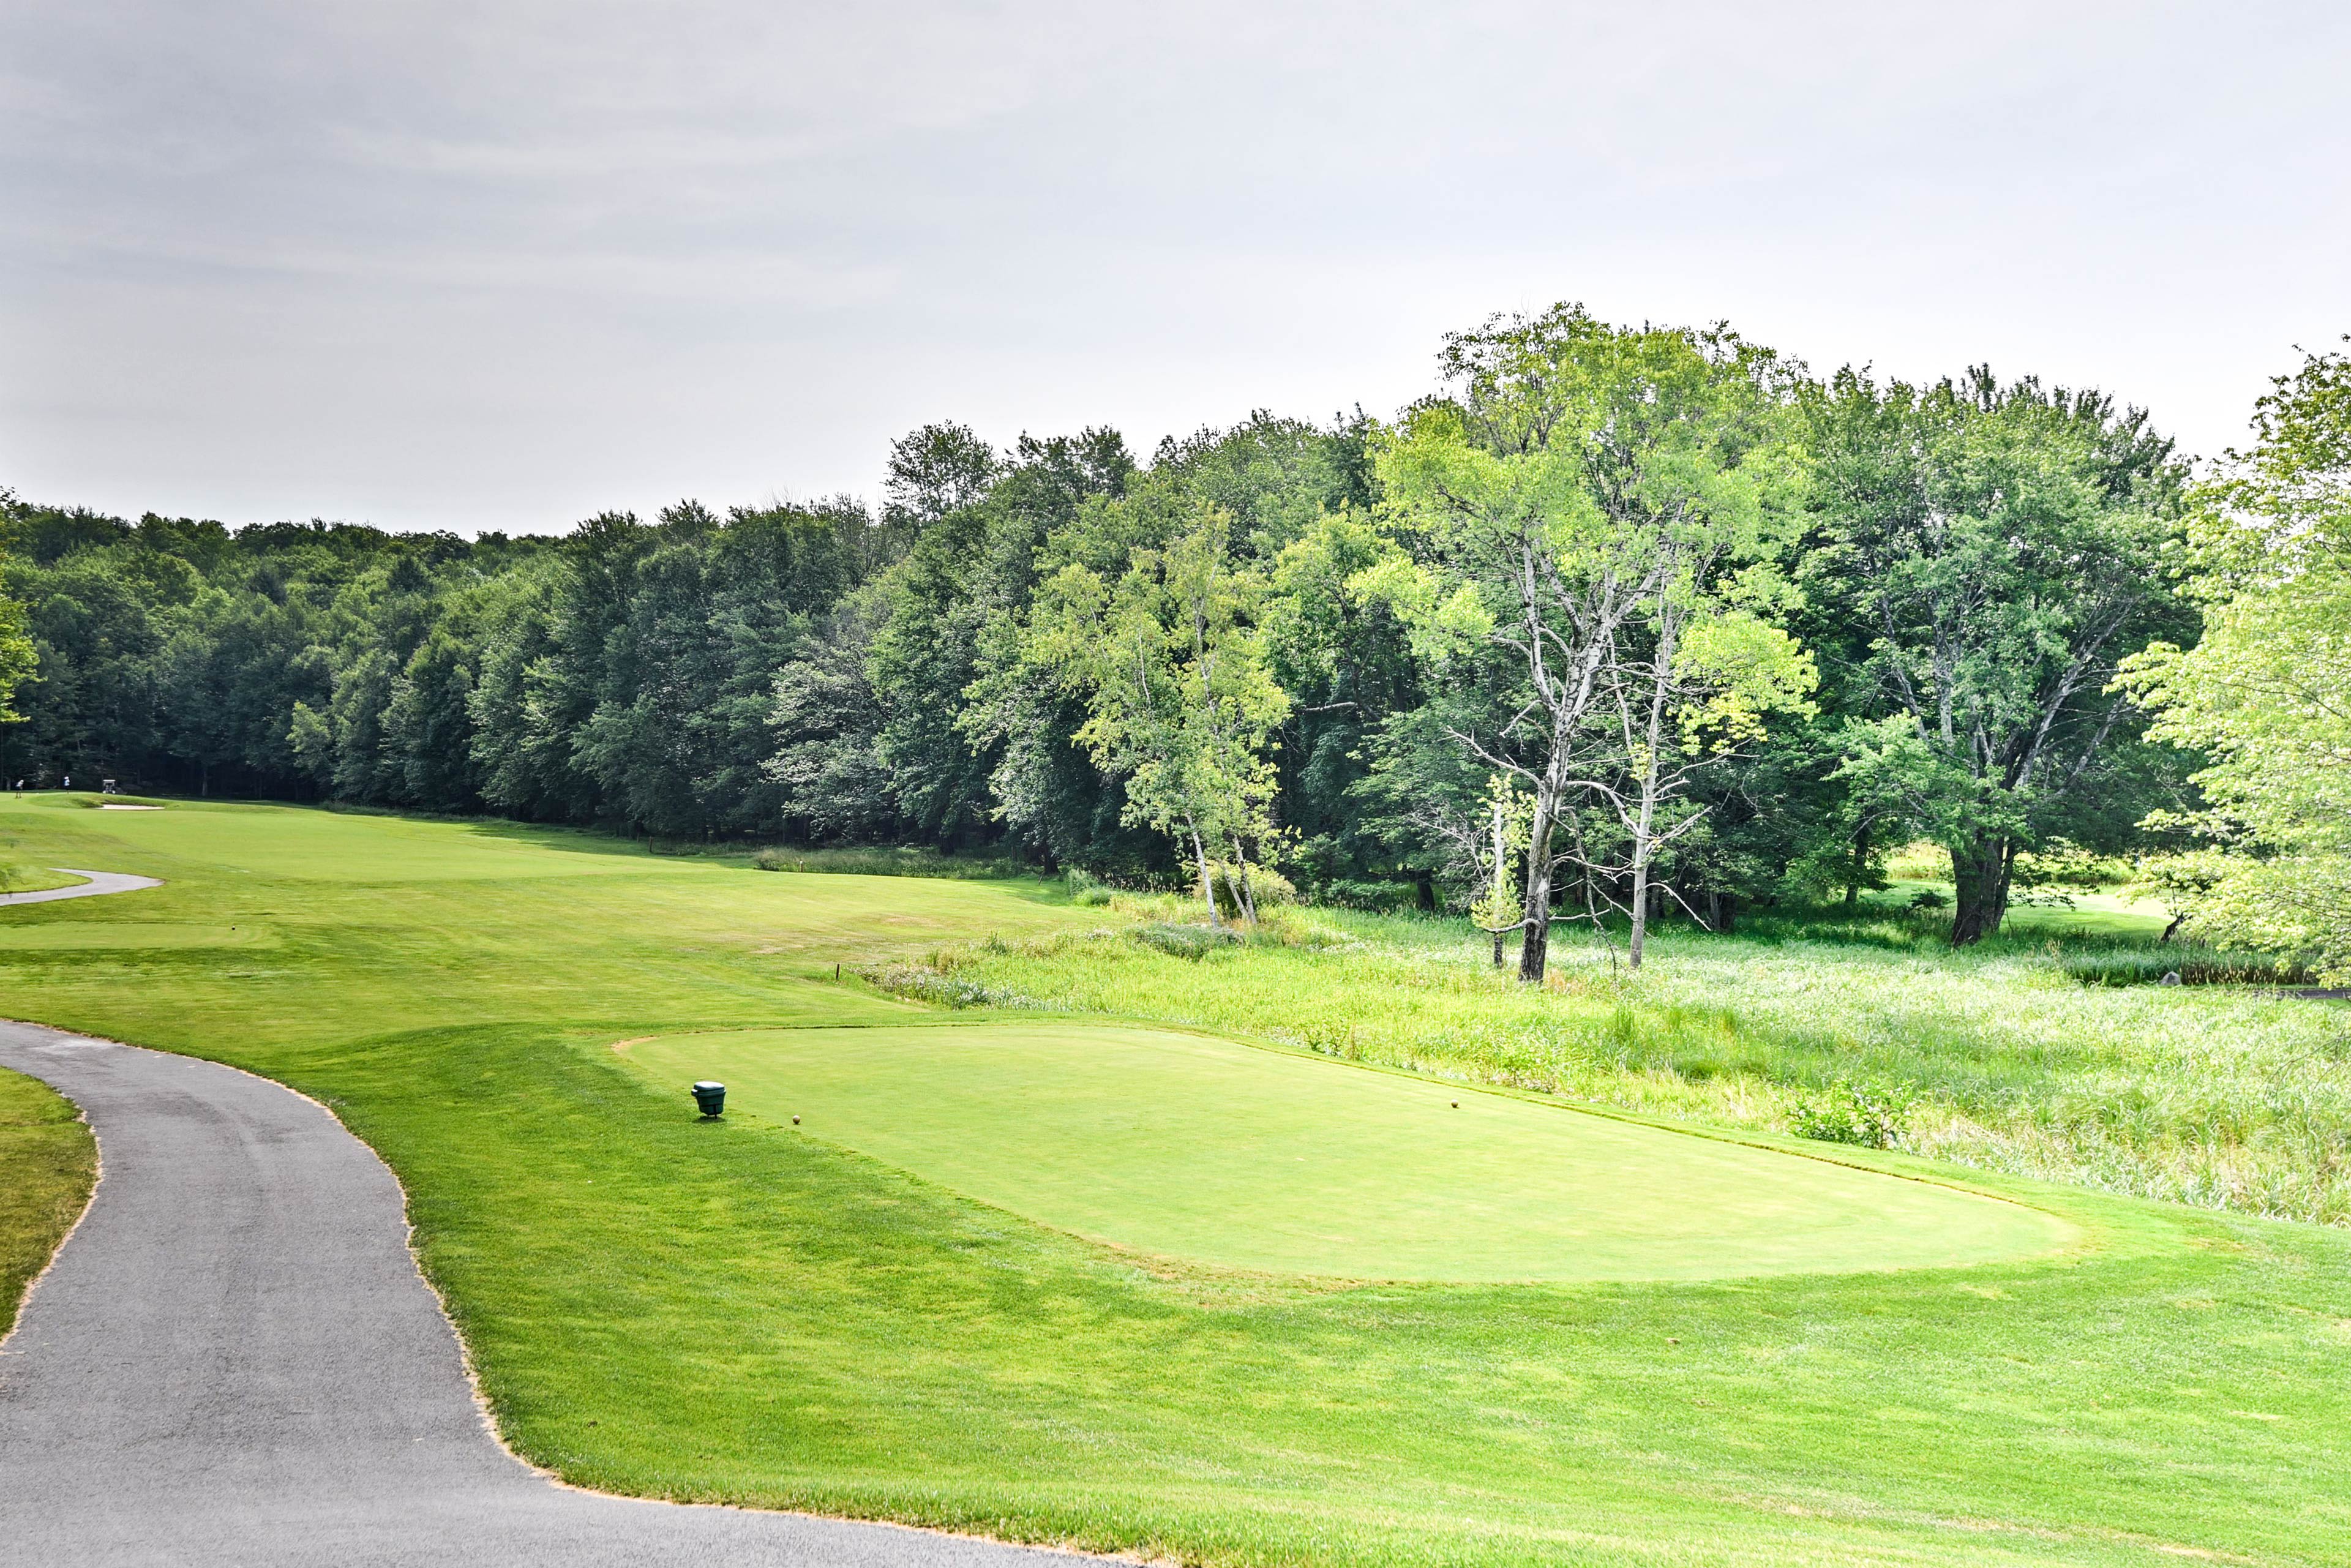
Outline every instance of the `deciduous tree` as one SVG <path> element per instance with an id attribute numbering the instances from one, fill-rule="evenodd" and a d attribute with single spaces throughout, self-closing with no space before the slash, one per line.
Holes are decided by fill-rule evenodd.
<path id="1" fill-rule="evenodd" d="M 1866 631 L 1869 695 L 1847 729 L 1845 776 L 1860 793 L 1901 801 L 1914 824 L 1950 851 L 1957 890 L 1953 944 L 1969 945 L 1997 930 L 2006 911 L 2018 853 L 2062 836 L 2085 841 L 2121 837 L 2151 802 L 2133 790 L 2144 777 L 2123 754 L 2139 734 L 2125 699 L 2106 689 L 2119 662 L 2158 636 L 2192 630 L 2195 616 L 2168 591 L 2163 550 L 2175 535 L 2183 469 L 2143 416 L 2095 393 L 2047 390 L 2030 379 L 2002 385 L 1986 371 L 1922 389 L 1845 371 L 1808 403 L 1820 533 L 1805 564 L 1804 583 Z"/>
<path id="2" fill-rule="evenodd" d="M 2211 804 L 2200 825 L 2237 850 L 2188 904 L 2197 927 L 2213 937 L 2311 955 L 2333 980 L 2351 979 L 2351 355 L 2314 354 L 2257 403 L 2251 450 L 2229 453 L 2199 491 L 2189 527 L 2186 587 L 2204 609 L 2203 637 L 2191 648 L 2163 642 L 2126 663 L 2120 684 L 2157 714 L 2154 736 L 2202 754 L 2208 764 L 2195 776 Z"/>
<path id="3" fill-rule="evenodd" d="M 1681 781 L 1665 764 L 1664 738 L 1681 726 L 1688 687 L 1724 639 L 1700 633 L 1695 661 L 1683 651 L 1693 623 L 1736 613 L 1757 583 L 1751 570 L 1771 555 L 1801 476 L 1788 439 L 1795 370 L 1726 329 L 1616 329 L 1568 304 L 1535 317 L 1502 318 L 1448 339 L 1442 363 L 1453 395 L 1417 405 L 1374 450 L 1390 513 L 1418 539 L 1417 559 L 1385 561 L 1371 574 L 1416 627 L 1423 651 L 1439 662 L 1471 643 L 1505 650 L 1520 669 L 1510 707 L 1485 728 L 1456 728 L 1458 742 L 1525 782 L 1533 800 L 1522 908 L 1521 980 L 1540 980 L 1546 968 L 1554 873 L 1564 857 L 1593 858 L 1563 827 L 1578 798 L 1629 773 L 1640 779 L 1627 821 L 1646 824 L 1630 872 L 1640 883 L 1656 844 L 1657 793 Z M 1649 699 L 1635 707 L 1644 671 Z"/>

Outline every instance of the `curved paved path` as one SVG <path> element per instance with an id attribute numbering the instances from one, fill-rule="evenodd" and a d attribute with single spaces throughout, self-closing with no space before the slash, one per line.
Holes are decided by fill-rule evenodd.
<path id="1" fill-rule="evenodd" d="M 162 885 L 157 879 L 127 874 L 78 870 L 71 868 L 53 868 L 65 873 L 89 879 L 84 884 L 16 894 L 0 894 L 0 906 L 40 903 L 141 890 Z"/>
<path id="2" fill-rule="evenodd" d="M 884 1525 L 611 1498 L 558 1488 L 506 1453 L 478 1415 L 454 1333 L 407 1252 L 403 1197 L 387 1168 L 320 1106 L 273 1082 L 215 1064 L 16 1023 L 0 1023 L 0 1064 L 45 1080 L 83 1108 L 99 1138 L 102 1176 L 88 1213 L 26 1300 L 16 1332 L 0 1348 L 0 1559 L 46 1568 L 714 1568 L 786 1563 L 836 1568 L 1041 1568 L 1072 1557 Z"/>

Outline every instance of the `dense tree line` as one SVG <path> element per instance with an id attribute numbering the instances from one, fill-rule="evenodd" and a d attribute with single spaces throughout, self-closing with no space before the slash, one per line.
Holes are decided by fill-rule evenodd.
<path id="1" fill-rule="evenodd" d="M 1439 388 L 1393 422 L 1251 417 L 1138 455 L 1103 428 L 996 449 L 954 423 L 920 428 L 893 445 L 878 512 L 856 501 L 592 517 L 561 538 L 405 535 L 322 522 L 243 528 L 8 503 L 5 583 L 32 653 L 0 748 L 10 779 L 117 778 L 124 787 L 334 800 L 609 826 L 661 838 L 925 842 L 1190 886 L 1243 917 L 1270 873 L 1332 899 L 1469 907 L 1499 936 L 1518 931 L 1533 977 L 1553 921 L 1683 912 L 1722 928 L 1742 905 L 1855 896 L 1894 847 L 1924 834 L 1953 852 L 1961 942 L 1997 929 L 2029 854 L 2138 847 L 2148 813 L 2204 809 L 2185 778 L 2199 758 L 2155 739 L 2116 674 L 2144 649 L 2195 646 L 2202 600 L 2176 591 L 2171 566 L 2197 505 L 2188 469 L 2137 410 L 1984 371 L 1919 387 L 1845 371 L 1825 381 L 1725 330 L 1617 329 L 1567 306 L 1449 339 Z"/>

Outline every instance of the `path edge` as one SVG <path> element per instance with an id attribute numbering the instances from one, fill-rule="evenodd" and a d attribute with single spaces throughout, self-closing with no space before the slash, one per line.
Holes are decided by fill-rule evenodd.
<path id="1" fill-rule="evenodd" d="M 502 1433 L 481 1382 L 472 1349 L 449 1310 L 447 1300 L 418 1253 L 407 1186 L 382 1155 L 347 1124 L 331 1105 L 279 1080 L 215 1058 L 146 1046 L 29 1019 L 0 1019 L 72 1040 L 204 1062 L 256 1080 L 311 1104 L 369 1154 L 388 1175 L 400 1197 L 404 1246 L 414 1275 L 432 1298 L 455 1343 L 480 1425 L 496 1448 L 514 1464 L 559 1490 L 611 1500 L 657 1507 L 711 1508 L 830 1522 L 882 1527 L 946 1538 L 1059 1554 L 1081 1561 L 1151 1563 L 1166 1560 L 1127 1549 L 1106 1553 L 1058 1542 L 1039 1542 L 866 1516 L 760 1507 L 729 1502 L 692 1501 L 602 1490 L 571 1482 L 519 1454 Z M 0 1339 L 0 1354 L 14 1340 L 37 1285 L 45 1279 L 93 1207 L 104 1170 L 104 1145 L 83 1106 L 52 1083 L 49 1088 L 74 1106 L 78 1118 L 89 1126 L 97 1154 L 89 1197 L 20 1298 L 16 1321 L 8 1335 Z"/>
<path id="2" fill-rule="evenodd" d="M 94 1207 L 105 1174 L 105 1148 L 84 1106 L 62 1090 L 34 1074 L 26 1073 L 73 1108 L 76 1119 L 89 1132 L 93 1154 L 92 1181 L 83 1204 L 71 1223 L 59 1237 L 41 1268 L 27 1280 L 16 1302 L 14 1315 L 7 1333 L 0 1335 L 0 1361 L 13 1354 L 8 1348 L 20 1333 L 37 1292 Z M 26 1020 L 6 1019 L 3 1021 L 22 1023 Z M 44 1030 L 51 1026 L 34 1025 Z"/>

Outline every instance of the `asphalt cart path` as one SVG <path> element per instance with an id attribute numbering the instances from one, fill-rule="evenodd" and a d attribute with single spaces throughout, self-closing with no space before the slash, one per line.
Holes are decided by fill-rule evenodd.
<path id="1" fill-rule="evenodd" d="M 128 874 L 60 868 L 55 868 L 66 873 L 88 879 L 83 884 L 31 892 L 0 894 L 0 906 L 42 903 L 135 891 L 163 885 L 156 879 Z"/>
<path id="2" fill-rule="evenodd" d="M 14 1333 L 0 1348 L 0 1560 L 46 1568 L 305 1568 L 399 1564 L 402 1568 L 713 1568 L 787 1563 L 822 1568 L 1043 1568 L 1071 1556 L 887 1525 L 613 1498 L 561 1488 L 507 1454 L 479 1414 L 455 1333 L 409 1254 L 403 1196 L 387 1167 L 321 1106 L 277 1084 L 215 1063 L 13 1023 L 0 1023 L 0 1064 L 45 1080 L 81 1107 L 99 1137 L 101 1176 L 88 1212 L 29 1294 Z"/>

